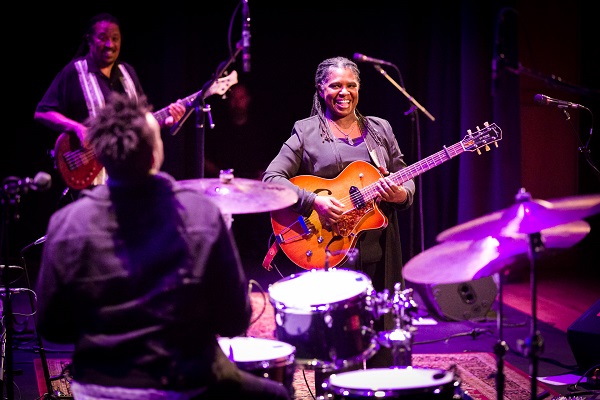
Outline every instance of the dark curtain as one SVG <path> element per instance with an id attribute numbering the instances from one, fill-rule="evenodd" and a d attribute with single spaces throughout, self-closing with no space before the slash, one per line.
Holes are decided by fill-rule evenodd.
<path id="1" fill-rule="evenodd" d="M 532 32 L 542 37 L 557 30 L 571 34 L 563 43 L 549 42 L 550 52 L 560 56 L 534 66 L 545 75 L 555 74 L 555 66 L 564 51 L 575 48 L 573 60 L 561 60 L 570 66 L 567 72 L 581 86 L 597 90 L 577 99 L 597 108 L 598 54 L 595 14 L 583 3 L 494 1 L 490 2 L 459 0 L 440 2 L 371 1 L 351 5 L 345 0 L 268 3 L 250 0 L 252 65 L 251 72 L 242 72 L 240 56 L 230 66 L 239 72 L 239 81 L 250 84 L 264 131 L 260 141 L 281 143 L 289 136 L 293 122 L 309 115 L 314 91 L 314 74 L 317 64 L 325 58 L 340 55 L 351 57 L 356 52 L 392 62 L 397 68 L 384 66 L 388 76 L 436 119 L 432 121 L 423 112 L 409 113 L 414 103 L 370 64 L 360 63 L 362 84 L 359 108 L 364 115 L 377 115 L 390 120 L 409 165 L 462 141 L 468 133 L 484 128 L 484 122 L 495 123 L 502 129 L 502 139 L 488 151 L 466 152 L 417 176 L 418 191 L 413 208 L 400 216 L 405 261 L 436 244 L 436 235 L 450 227 L 511 205 L 520 187 L 553 197 L 598 191 L 597 178 L 580 156 L 573 156 L 570 164 L 579 164 L 572 176 L 555 183 L 557 188 L 568 188 L 568 192 L 542 191 L 535 178 L 553 173 L 543 169 L 521 168 L 528 159 L 521 150 L 531 132 L 521 133 L 522 121 L 532 112 L 550 112 L 532 108 L 532 94 L 549 86 L 539 81 L 542 89 L 528 88 L 524 93 L 523 76 L 507 70 L 518 68 L 523 47 L 535 55 L 542 51 L 521 38 Z M 229 0 L 192 9 L 187 6 L 141 10 L 123 10 L 121 3 L 109 1 L 72 7 L 51 3 L 19 11 L 19 32 L 29 33 L 10 41 L 10 50 L 18 59 L 13 82 L 20 83 L 9 103 L 18 105 L 17 115 L 10 118 L 2 140 L 2 176 L 34 176 L 37 171 L 54 168 L 47 155 L 56 137 L 32 121 L 34 107 L 56 73 L 75 54 L 85 22 L 97 12 L 108 11 L 118 16 L 123 26 L 122 58 L 136 67 L 144 87 L 156 110 L 199 90 L 230 57 L 230 51 L 240 39 L 241 19 L 238 1 Z M 198 135 L 212 135 L 210 128 L 198 128 L 198 113 L 193 113 L 175 137 L 164 132 L 166 159 L 163 169 L 179 179 L 198 178 Z M 41 237 L 63 187 L 56 176 L 51 194 L 30 194 L 20 201 L 20 221 L 10 235 L 16 250 Z M 220 96 L 212 96 L 207 101 L 214 111 L 224 106 Z M 505 57 L 492 78 L 492 60 L 501 53 Z M 577 129 L 589 133 L 591 123 L 582 118 Z M 535 141 L 534 146 L 543 149 L 545 141 Z M 579 119 L 578 111 L 571 112 L 573 119 Z M 559 87 L 552 95 L 564 95 Z M 546 21 L 561 21 L 553 26 Z"/>

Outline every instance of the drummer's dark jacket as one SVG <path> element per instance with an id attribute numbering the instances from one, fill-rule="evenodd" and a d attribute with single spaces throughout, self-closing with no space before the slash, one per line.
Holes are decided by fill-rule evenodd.
<path id="1" fill-rule="evenodd" d="M 37 327 L 43 338 L 51 342 L 74 344 L 72 375 L 77 382 L 113 386 L 181 390 L 198 388 L 238 371 L 219 348 L 217 335 L 234 337 L 243 334 L 249 326 L 251 311 L 246 280 L 237 249 L 217 206 L 197 191 L 180 187 L 170 175 L 160 173 L 134 187 L 109 183 L 82 192 L 80 198 L 55 212 L 49 222 L 36 289 L 38 298 Z"/>

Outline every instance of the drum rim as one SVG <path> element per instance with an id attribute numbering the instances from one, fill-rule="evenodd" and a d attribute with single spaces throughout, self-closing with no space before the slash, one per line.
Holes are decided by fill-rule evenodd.
<path id="1" fill-rule="evenodd" d="M 219 346 L 227 358 L 239 366 L 249 367 L 249 369 L 254 369 L 259 368 L 263 369 L 284 367 L 295 363 L 296 361 L 295 357 L 296 347 L 289 343 L 274 339 L 254 337 L 246 337 L 241 336 L 237 337 L 219 337 L 218 342 Z M 279 356 L 273 358 L 258 360 L 231 360 L 229 355 L 221 346 L 221 341 L 233 341 L 251 343 L 249 342 L 262 343 L 266 343 L 270 342 L 285 345 L 290 351 L 288 354 Z"/>
<path id="2" fill-rule="evenodd" d="M 324 390 L 332 394 L 345 395 L 357 395 L 371 397 L 387 396 L 401 394 L 407 395 L 414 394 L 425 394 L 432 393 L 439 389 L 442 393 L 446 387 L 453 390 L 458 381 L 456 375 L 450 370 L 435 368 L 415 367 L 410 366 L 406 367 L 377 368 L 343 372 L 332 375 L 325 379 L 323 383 Z M 410 368 L 412 371 L 434 372 L 441 372 L 449 376 L 449 381 L 448 379 L 428 385 L 424 385 L 420 387 L 400 388 L 391 388 L 387 387 L 379 388 L 372 388 L 343 387 L 338 384 L 332 383 L 332 377 L 334 381 L 340 374 L 348 377 L 351 375 L 359 375 L 362 373 L 370 373 L 384 371 L 406 370 Z"/>
<path id="3" fill-rule="evenodd" d="M 365 297 L 374 295 L 375 291 L 371 279 L 363 272 L 345 269 L 332 268 L 328 270 L 319 269 L 315 269 L 293 274 L 283 278 L 273 284 L 269 285 L 268 290 L 269 298 L 276 310 L 298 310 L 300 314 L 307 311 L 314 312 L 322 312 L 335 309 L 337 304 L 345 305 L 345 302 L 357 299 L 362 299 Z M 363 276 L 366 286 L 358 292 L 346 298 L 333 302 L 324 302 L 308 304 L 300 306 L 288 304 L 277 295 L 273 296 L 274 286 L 283 284 L 307 274 L 327 273 L 329 272 Z"/>

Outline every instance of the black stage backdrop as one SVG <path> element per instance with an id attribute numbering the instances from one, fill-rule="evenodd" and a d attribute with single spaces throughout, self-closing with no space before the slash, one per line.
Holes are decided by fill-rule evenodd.
<path id="1" fill-rule="evenodd" d="M 593 122 L 586 110 L 569 110 L 570 120 L 555 107 L 534 106 L 533 97 L 537 93 L 580 103 L 594 112 L 600 111 L 597 16 L 585 2 L 533 1 L 418 1 L 369 1 L 351 5 L 345 1 L 270 2 L 249 0 L 251 23 L 251 71 L 243 72 L 240 54 L 228 70 L 236 70 L 240 81 L 251 86 L 264 130 L 258 140 L 266 144 L 264 157 L 271 158 L 290 133 L 293 122 L 309 115 L 314 90 L 313 81 L 316 66 L 322 59 L 339 55 L 350 57 L 356 52 L 391 62 L 398 68 L 383 66 L 389 77 L 436 119 L 432 120 L 419 110 L 415 118 L 405 114 L 413 104 L 392 82 L 369 64 L 361 64 L 362 91 L 359 108 L 364 115 L 377 115 L 391 120 L 407 162 L 412 164 L 462 140 L 468 131 L 483 127 L 484 122 L 497 123 L 504 133 L 498 147 L 482 154 L 465 153 L 417 177 L 419 191 L 412 210 L 401 215 L 405 260 L 436 244 L 435 235 L 452 226 L 510 206 L 522 186 L 535 198 L 548 199 L 599 192 L 600 182 L 580 155 L 578 140 L 587 143 Z M 2 135 L 0 179 L 8 176 L 31 177 L 40 171 L 53 173 L 53 188 L 45 193 L 24 192 L 16 205 L 2 208 L 9 221 L 1 239 L 8 245 L 11 260 L 22 248 L 44 235 L 46 224 L 64 188 L 47 153 L 53 146 L 57 136 L 33 121 L 34 107 L 57 72 L 76 52 L 85 23 L 96 13 L 108 10 L 121 20 L 123 37 L 121 58 L 135 66 L 148 95 L 156 110 L 199 90 L 230 57 L 230 51 L 241 38 L 241 8 L 236 0 L 164 5 L 155 8 L 127 6 L 115 1 L 84 2 L 77 5 L 48 2 L 41 5 L 19 2 L 7 17 L 14 20 L 4 45 L 7 76 L 5 127 Z M 178 179 L 199 178 L 198 139 L 213 132 L 197 129 L 194 113 L 175 136 L 164 131 L 166 159 L 163 169 Z M 592 232 L 581 245 L 582 262 L 593 266 L 591 244 L 597 237 L 598 217 L 591 217 Z M 216 112 L 223 107 L 223 100 L 217 95 L 206 100 Z M 598 139 L 590 142 L 592 157 L 598 165 Z M 492 70 L 493 59 L 498 60 L 495 79 Z"/>

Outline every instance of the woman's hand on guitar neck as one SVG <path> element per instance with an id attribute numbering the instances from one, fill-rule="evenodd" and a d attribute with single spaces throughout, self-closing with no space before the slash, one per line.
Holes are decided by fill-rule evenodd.
<path id="1" fill-rule="evenodd" d="M 376 187 L 380 199 L 384 201 L 389 202 L 401 204 L 405 202 L 408 198 L 408 194 L 404 187 L 401 185 L 396 184 L 393 180 L 387 177 L 383 177 L 378 180 Z"/>

